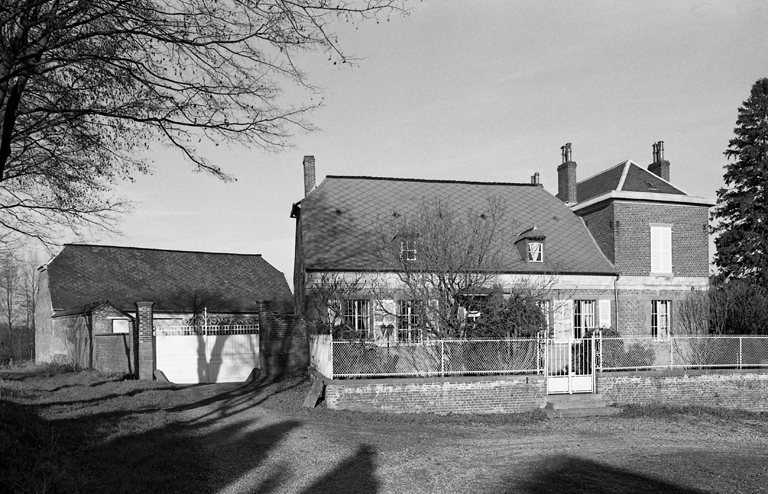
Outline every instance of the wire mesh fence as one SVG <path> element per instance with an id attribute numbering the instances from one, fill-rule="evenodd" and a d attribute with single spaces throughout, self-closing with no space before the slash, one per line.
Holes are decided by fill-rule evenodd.
<path id="1" fill-rule="evenodd" d="M 603 371 L 616 370 L 668 369 L 681 368 L 693 369 L 714 368 L 743 368 L 768 367 L 768 336 L 677 336 L 661 339 L 646 337 L 615 337 L 598 339 L 598 369 Z"/>
<path id="2" fill-rule="evenodd" d="M 385 343 L 369 341 L 327 341 L 326 358 L 329 362 L 327 373 L 336 378 L 396 377 L 420 377 L 462 375 L 525 374 L 544 374 L 546 340 L 539 338 L 524 339 L 448 340 L 425 340 L 420 343 Z M 665 369 L 696 369 L 713 368 L 732 369 L 768 367 L 768 336 L 679 336 L 660 339 L 645 336 L 601 337 L 598 333 L 595 345 L 595 371 L 619 371 Z M 572 340 L 575 352 L 584 344 L 583 340 Z"/>
<path id="3" fill-rule="evenodd" d="M 535 373 L 541 366 L 542 341 L 534 339 L 506 339 L 502 340 L 430 340 L 420 344 L 380 345 L 365 341 L 349 342 L 333 342 L 333 377 L 414 376 L 481 375 L 500 374 Z"/>

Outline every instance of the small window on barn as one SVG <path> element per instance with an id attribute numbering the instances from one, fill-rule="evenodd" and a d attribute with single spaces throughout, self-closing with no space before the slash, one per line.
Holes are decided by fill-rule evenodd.
<path id="1" fill-rule="evenodd" d="M 117 334 L 121 333 L 126 334 L 130 333 L 131 324 L 130 320 L 124 319 L 112 319 L 112 332 Z"/>

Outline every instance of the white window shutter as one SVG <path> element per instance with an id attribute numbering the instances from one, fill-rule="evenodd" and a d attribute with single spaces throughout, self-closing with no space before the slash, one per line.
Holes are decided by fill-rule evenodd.
<path id="1" fill-rule="evenodd" d="M 651 273 L 672 273 L 672 248 L 671 227 L 667 226 L 651 226 Z"/>
<path id="2" fill-rule="evenodd" d="M 612 326 L 611 313 L 611 300 L 610 299 L 606 300 L 599 300 L 599 328 L 608 328 Z"/>

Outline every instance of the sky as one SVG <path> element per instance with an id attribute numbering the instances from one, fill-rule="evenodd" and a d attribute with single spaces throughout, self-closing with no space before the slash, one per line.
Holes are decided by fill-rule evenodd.
<path id="1" fill-rule="evenodd" d="M 315 155 L 318 185 L 327 174 L 525 183 L 538 171 L 545 189 L 556 194 L 560 147 L 570 141 L 579 181 L 628 159 L 646 167 L 652 160 L 652 143 L 664 141 L 672 183 L 692 195 L 716 199 L 716 190 L 723 186 L 724 152 L 733 133 L 739 106 L 748 98 L 752 83 L 768 74 L 768 1 L 490 1 L 427 0 L 410 4 L 410 15 L 355 25 L 340 23 L 334 27 L 342 49 L 361 58 L 357 66 L 333 65 L 322 51 L 303 55 L 298 60 L 313 84 L 323 87 L 323 106 L 308 116 L 319 132 L 295 134 L 292 149 L 277 153 L 239 147 L 216 147 L 208 157 L 238 180 L 226 183 L 192 170 L 192 164 L 166 149 L 156 149 L 152 174 L 119 185 L 114 192 L 136 202 L 134 211 L 120 221 L 122 236 L 86 239 L 91 243 L 148 248 L 258 254 L 284 273 L 292 286 L 295 221 L 289 217 L 291 205 L 303 198 L 303 155 Z"/>

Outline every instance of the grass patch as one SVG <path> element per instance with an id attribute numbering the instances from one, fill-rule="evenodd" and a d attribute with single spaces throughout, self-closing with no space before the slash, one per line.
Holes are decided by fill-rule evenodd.
<path id="1" fill-rule="evenodd" d="M 759 412 L 725 408 L 719 407 L 711 407 L 696 405 L 634 404 L 622 405 L 623 411 L 619 416 L 630 418 L 672 418 L 682 416 L 696 416 L 714 418 L 722 420 L 761 420 L 768 421 L 768 412 Z"/>

